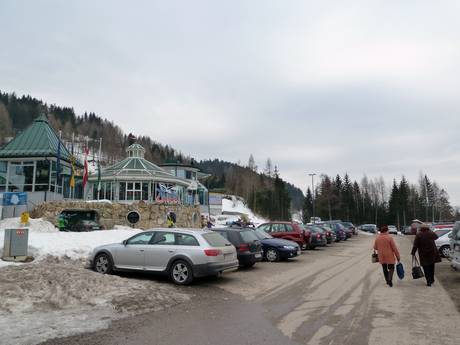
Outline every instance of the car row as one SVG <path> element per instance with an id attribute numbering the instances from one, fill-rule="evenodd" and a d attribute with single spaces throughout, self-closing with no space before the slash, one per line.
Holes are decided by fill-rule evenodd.
<path id="1" fill-rule="evenodd" d="M 256 228 L 242 227 L 229 227 L 212 229 L 185 229 L 179 228 L 153 229 L 141 232 L 119 243 L 104 245 L 95 248 L 88 259 L 88 266 L 100 273 L 109 274 L 115 271 L 131 271 L 154 272 L 168 275 L 175 284 L 183 285 L 190 284 L 194 278 L 206 276 L 216 276 L 224 272 L 238 269 L 238 267 L 251 267 L 263 260 L 271 262 L 290 259 L 300 255 L 302 249 L 312 249 L 348 238 L 344 226 L 338 223 L 305 225 L 293 222 L 271 222 L 263 224 Z"/>

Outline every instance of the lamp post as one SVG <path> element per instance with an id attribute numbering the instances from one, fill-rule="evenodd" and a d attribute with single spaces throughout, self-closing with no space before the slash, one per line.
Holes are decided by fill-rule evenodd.
<path id="1" fill-rule="evenodd" d="M 314 177 L 316 174 L 314 173 L 310 173 L 307 175 L 311 176 L 312 182 L 312 205 L 313 221 L 314 225 L 316 223 L 315 212 L 315 200 L 314 183 Z"/>

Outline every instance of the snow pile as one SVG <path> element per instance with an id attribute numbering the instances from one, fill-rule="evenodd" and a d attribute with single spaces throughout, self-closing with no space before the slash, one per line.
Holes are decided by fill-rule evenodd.
<path id="1" fill-rule="evenodd" d="M 104 230 L 88 232 L 59 232 L 51 223 L 41 219 L 31 219 L 29 229 L 29 255 L 33 256 L 36 260 L 41 260 L 48 256 L 61 257 L 65 257 L 73 259 L 85 259 L 95 247 L 106 244 L 113 243 L 118 243 L 143 230 L 137 229 L 109 230 Z M 4 231 L 7 228 L 13 228 L 17 227 L 19 223 L 19 219 L 7 219 L 0 224 L 0 257 L 3 251 Z M 11 262 L 0 261 L 0 267 L 11 264 Z"/>
<path id="2" fill-rule="evenodd" d="M 226 225 L 228 222 L 235 221 L 239 218 L 239 215 L 245 214 L 248 218 L 253 224 L 258 225 L 267 221 L 267 220 L 254 214 L 252 210 L 248 208 L 244 200 L 235 196 L 231 196 L 231 200 L 226 198 L 222 199 L 222 213 L 232 213 L 232 215 L 226 215 L 216 216 L 216 224 L 221 225 Z"/>
<path id="3" fill-rule="evenodd" d="M 164 309 L 189 300 L 190 296 L 181 289 L 170 284 L 152 279 L 137 279 L 131 275 L 124 277 L 113 275 L 104 275 L 83 268 L 82 262 L 52 257 L 46 257 L 38 264 L 33 264 L 3 268 L 0 277 L 0 326 L 2 332 L 2 340 L 7 344 L 36 344 L 50 338 L 97 330 L 108 326 L 110 321 L 131 315 Z"/>
<path id="4" fill-rule="evenodd" d="M 0 230 L 8 229 L 11 228 L 15 229 L 16 228 L 28 228 L 30 232 L 51 233 L 60 231 L 51 223 L 41 218 L 35 219 L 30 218 L 28 226 L 22 226 L 20 223 L 20 218 L 18 217 L 16 218 L 8 218 L 0 221 Z"/>

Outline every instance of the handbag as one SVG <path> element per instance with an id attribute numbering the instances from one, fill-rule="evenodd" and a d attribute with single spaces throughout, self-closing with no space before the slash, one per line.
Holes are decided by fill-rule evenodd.
<path id="1" fill-rule="evenodd" d="M 378 255 L 375 251 L 375 249 L 372 255 L 371 254 L 371 259 L 372 263 L 377 263 L 379 262 Z"/>
<path id="2" fill-rule="evenodd" d="M 398 262 L 396 266 L 396 271 L 398 276 L 400 280 L 404 279 L 405 273 L 403 265 L 401 262 Z"/>
<path id="3" fill-rule="evenodd" d="M 413 279 L 419 279 L 424 277 L 424 274 L 421 267 L 420 266 L 417 257 L 414 255 L 412 259 L 412 275 Z"/>

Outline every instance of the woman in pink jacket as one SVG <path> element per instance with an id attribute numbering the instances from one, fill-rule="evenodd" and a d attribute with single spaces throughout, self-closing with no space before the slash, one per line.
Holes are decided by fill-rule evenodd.
<path id="1" fill-rule="evenodd" d="M 375 240 L 374 247 L 378 254 L 379 262 L 382 266 L 385 279 L 388 285 L 391 287 L 393 286 L 392 281 L 393 276 L 395 267 L 396 259 L 399 263 L 400 259 L 400 254 L 398 249 L 392 237 L 388 233 L 388 228 L 386 225 L 381 227 L 380 233 Z"/>

